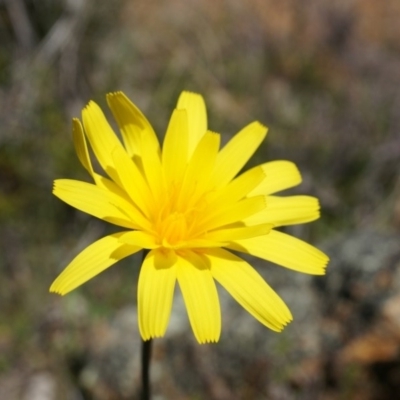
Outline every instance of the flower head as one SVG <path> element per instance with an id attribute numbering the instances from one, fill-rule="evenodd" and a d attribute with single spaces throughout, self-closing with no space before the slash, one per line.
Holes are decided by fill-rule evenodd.
<path id="1" fill-rule="evenodd" d="M 267 134 L 267 128 L 258 122 L 249 123 L 220 150 L 220 135 L 207 129 L 207 116 L 203 98 L 198 94 L 183 92 L 171 117 L 162 148 L 152 127 L 140 110 L 121 92 L 108 94 L 107 100 L 121 132 L 123 144 L 118 139 L 100 109 L 93 101 L 82 112 L 83 127 L 78 119 L 73 119 L 73 140 L 79 160 L 91 176 L 94 183 L 63 179 L 54 181 L 54 194 L 73 207 L 125 229 L 96 241 L 81 252 L 58 277 L 49 290 L 64 295 L 95 276 L 121 259 L 144 249 L 149 250 L 140 270 L 138 289 L 138 316 L 140 333 L 144 340 L 164 335 L 169 321 L 176 281 L 180 286 L 195 337 L 201 343 L 218 341 L 221 329 L 221 312 L 215 281 L 219 282 L 247 311 L 263 324 L 275 331 L 280 331 L 292 318 L 290 311 L 282 300 L 249 264 L 229 250 L 243 252 L 300 272 L 318 275 L 323 274 L 328 260 L 322 252 L 308 244 L 275 229 L 280 226 L 309 222 L 319 217 L 319 204 L 316 198 L 305 196 L 278 197 L 272 194 L 299 184 L 302 179 L 295 165 L 288 161 L 267 162 L 237 175 L 259 146 Z M 96 157 L 107 177 L 94 171 L 89 155 L 86 138 Z"/>

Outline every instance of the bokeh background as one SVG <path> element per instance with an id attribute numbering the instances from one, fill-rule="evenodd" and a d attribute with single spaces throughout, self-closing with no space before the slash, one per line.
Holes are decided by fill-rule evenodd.
<path id="1" fill-rule="evenodd" d="M 258 260 L 250 260 L 291 307 L 295 319 L 281 335 L 265 329 L 221 291 L 224 330 L 219 344 L 198 346 L 195 342 L 178 292 L 167 337 L 155 341 L 152 367 L 153 399 L 195 400 L 276 399 L 351 399 L 394 400 L 400 391 L 400 110 L 400 0 L 280 0 L 171 0 L 167 1 L 147 0 L 0 0 L 0 398 L 7 400 L 106 400 L 139 398 L 140 342 L 136 324 L 136 290 L 140 255 L 118 264 L 63 299 L 47 292 L 52 280 L 83 247 L 114 229 L 68 206 L 51 195 L 52 181 L 61 177 L 88 180 L 73 151 L 70 121 L 91 98 L 106 109 L 105 93 L 122 89 L 142 110 L 162 137 L 178 95 L 183 89 L 202 93 L 208 106 L 210 127 L 228 138 L 250 121 L 259 120 L 270 127 L 268 138 L 251 163 L 284 158 L 296 162 L 304 176 L 302 185 L 289 193 L 315 194 L 322 202 L 322 219 L 287 231 L 324 249 L 333 258 L 325 278 L 304 276 Z"/>

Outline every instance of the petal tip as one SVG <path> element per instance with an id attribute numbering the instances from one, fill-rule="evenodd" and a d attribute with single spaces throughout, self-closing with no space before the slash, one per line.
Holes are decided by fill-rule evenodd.
<path id="1" fill-rule="evenodd" d="M 183 90 L 180 95 L 181 96 L 194 96 L 202 98 L 202 95 L 196 92 L 195 92 L 188 90 Z"/>
<path id="2" fill-rule="evenodd" d="M 107 99 L 111 98 L 120 97 L 126 97 L 124 93 L 121 91 L 115 91 L 113 92 L 107 93 L 106 96 Z"/>
<path id="3" fill-rule="evenodd" d="M 66 295 L 59 289 L 53 285 L 49 288 L 49 292 L 52 293 L 62 296 Z"/>
<path id="4" fill-rule="evenodd" d="M 269 128 L 264 124 L 257 120 L 253 122 L 253 124 L 258 126 L 258 127 L 267 131 L 268 131 Z"/>
<path id="5" fill-rule="evenodd" d="M 97 103 L 92 100 L 91 99 L 83 109 L 82 112 L 82 114 L 83 118 L 86 114 L 86 116 L 90 113 L 98 113 L 98 112 L 102 113 L 101 109 L 98 105 Z"/>

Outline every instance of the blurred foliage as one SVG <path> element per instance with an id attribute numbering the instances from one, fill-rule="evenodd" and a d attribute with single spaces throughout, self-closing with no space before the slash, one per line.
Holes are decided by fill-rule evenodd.
<path id="1" fill-rule="evenodd" d="M 111 229 L 55 199 L 51 194 L 52 180 L 62 177 L 87 179 L 74 153 L 70 133 L 70 117 L 77 116 L 87 100 L 93 99 L 106 109 L 105 93 L 122 89 L 144 111 L 162 138 L 171 111 L 180 92 L 185 89 L 202 93 L 208 106 L 211 129 L 223 133 L 225 141 L 246 123 L 257 119 L 270 126 L 269 137 L 257 154 L 256 160 L 290 159 L 298 164 L 305 178 L 302 186 L 294 191 L 319 196 L 323 212 L 321 221 L 293 231 L 315 242 L 338 233 L 362 227 L 382 227 L 396 231 L 400 230 L 400 90 L 400 4 L 398 0 L 344 0 L 336 2 L 317 0 L 301 3 L 295 0 L 197 1 L 116 0 L 108 2 L 81 0 L 2 0 L 0 4 L 0 270 L 2 282 L 0 328 L 0 374 L 5 374 L 30 358 L 25 369 L 49 367 L 61 360 L 60 373 L 68 374 L 68 354 L 82 350 L 79 337 L 66 344 L 52 313 L 63 312 L 67 317 L 66 325 L 79 336 L 80 329 L 86 329 L 85 321 L 75 321 L 80 308 L 88 308 L 93 319 L 111 314 L 112 309 L 134 301 L 139 256 L 127 261 L 81 289 L 69 299 L 61 300 L 47 293 L 49 284 L 57 274 L 81 248 Z M 51 324 L 52 337 L 42 337 L 45 325 Z M 80 307 L 68 304 L 82 300 Z"/>

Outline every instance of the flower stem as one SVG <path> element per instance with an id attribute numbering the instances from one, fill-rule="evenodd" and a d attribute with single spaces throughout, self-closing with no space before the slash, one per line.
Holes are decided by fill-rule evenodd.
<path id="1" fill-rule="evenodd" d="M 146 341 L 142 340 L 141 353 L 141 368 L 142 376 L 141 374 L 142 382 L 142 387 L 141 400 L 150 400 L 151 396 L 150 383 L 150 366 L 151 358 L 152 342 L 152 338 Z M 142 263 L 143 263 L 150 250 L 144 249 L 142 255 Z"/>
<path id="2" fill-rule="evenodd" d="M 142 393 L 141 400 L 150 400 L 151 393 L 150 392 L 150 382 L 149 375 L 151 357 L 152 343 L 152 339 L 145 341 L 142 340 L 142 352 L 141 356 L 142 374 Z"/>

